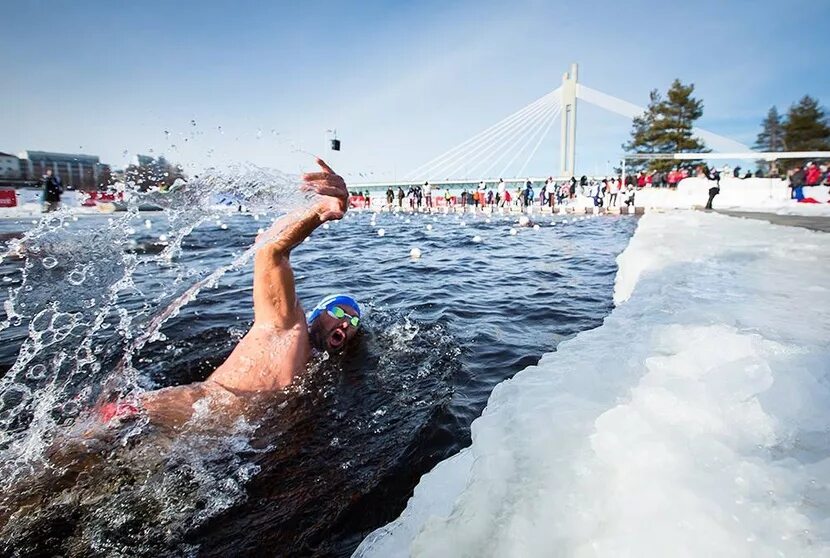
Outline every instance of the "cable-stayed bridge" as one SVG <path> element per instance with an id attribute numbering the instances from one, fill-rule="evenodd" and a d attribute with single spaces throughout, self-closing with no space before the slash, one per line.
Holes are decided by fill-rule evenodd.
<path id="1" fill-rule="evenodd" d="M 578 82 L 578 67 L 575 63 L 564 76 L 561 85 L 458 145 L 407 173 L 403 179 L 391 185 L 407 185 L 428 182 L 438 185 L 474 185 L 482 181 L 491 183 L 503 176 L 508 183 L 525 179 L 524 173 L 558 120 L 560 131 L 560 157 L 559 178 L 569 178 L 576 174 L 577 102 L 581 101 L 631 119 L 644 114 L 645 108 L 591 88 Z M 706 142 L 707 146 L 715 152 L 744 153 L 751 152 L 748 146 L 710 131 L 695 127 L 694 133 Z M 354 188 L 390 185 L 389 181 L 371 184 L 353 184 Z"/>

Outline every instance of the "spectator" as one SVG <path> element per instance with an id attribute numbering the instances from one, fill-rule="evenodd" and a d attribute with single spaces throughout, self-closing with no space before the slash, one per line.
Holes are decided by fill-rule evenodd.
<path id="1" fill-rule="evenodd" d="M 719 188 L 720 173 L 719 172 L 715 167 L 712 167 L 709 174 L 709 179 L 715 181 L 718 188 Z"/>
<path id="2" fill-rule="evenodd" d="M 610 188 L 610 195 L 608 207 L 614 207 L 617 202 L 618 193 L 622 188 L 622 180 L 618 180 L 613 182 Z"/>
<path id="3" fill-rule="evenodd" d="M 747 170 L 743 177 L 742 177 L 743 179 L 752 178 L 753 176 L 752 172 L 751 170 Z"/>
<path id="4" fill-rule="evenodd" d="M 680 174 L 676 166 L 667 174 L 668 188 L 676 188 L 678 183 L 680 180 Z"/>
<path id="5" fill-rule="evenodd" d="M 425 181 L 423 188 L 424 193 L 425 197 L 426 207 L 430 209 L 430 211 L 433 206 L 432 197 L 432 188 L 428 181 Z"/>
<path id="6" fill-rule="evenodd" d="M 791 190 L 791 199 L 797 199 L 799 200 L 803 198 L 803 187 L 805 183 L 805 179 L 806 175 L 804 169 L 798 166 L 797 166 L 790 176 L 789 186 Z"/>
<path id="7" fill-rule="evenodd" d="M 496 203 L 499 207 L 503 207 L 505 203 L 505 198 L 506 188 L 504 180 L 500 178 L 498 183 L 496 197 Z"/>
<path id="8" fill-rule="evenodd" d="M 394 203 L 394 192 L 391 186 L 387 189 L 386 195 L 387 205 L 390 211 Z"/>
<path id="9" fill-rule="evenodd" d="M 740 174 L 741 168 L 740 166 L 736 166 L 734 169 L 733 173 L 733 177 L 736 178 L 740 178 Z"/>
<path id="10" fill-rule="evenodd" d="M 524 207 L 528 207 L 532 204 L 534 197 L 534 192 L 531 180 L 527 179 L 525 186 L 523 203 Z"/>
<path id="11" fill-rule="evenodd" d="M 625 202 L 627 208 L 634 205 L 635 197 L 635 190 L 632 185 L 628 185 L 626 191 L 626 198 Z"/>
<path id="12" fill-rule="evenodd" d="M 705 209 L 709 210 L 713 210 L 712 204 L 715 196 L 719 194 L 720 190 L 719 185 L 715 185 L 709 189 L 709 195 L 707 203 Z"/>
<path id="13" fill-rule="evenodd" d="M 405 196 L 405 194 L 401 186 L 400 187 L 399 185 L 397 194 L 398 200 L 398 205 L 402 210 L 403 204 L 403 200 Z"/>
<path id="14" fill-rule="evenodd" d="M 53 175 L 53 171 L 50 167 L 42 179 L 44 189 L 43 198 L 44 203 L 43 212 L 46 213 L 55 211 L 60 208 L 60 199 L 64 189 L 60 177 Z"/>
<path id="15" fill-rule="evenodd" d="M 814 186 L 818 185 L 821 181 L 821 171 L 816 164 L 810 161 L 807 166 L 805 173 L 804 183 L 808 186 Z"/>

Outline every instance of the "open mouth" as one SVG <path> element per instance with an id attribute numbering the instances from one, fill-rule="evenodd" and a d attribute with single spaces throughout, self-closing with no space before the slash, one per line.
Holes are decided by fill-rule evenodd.
<path id="1" fill-rule="evenodd" d="M 336 349 L 342 346 L 346 339 L 346 335 L 343 330 L 338 328 L 332 331 L 329 337 L 329 343 L 332 349 Z"/>

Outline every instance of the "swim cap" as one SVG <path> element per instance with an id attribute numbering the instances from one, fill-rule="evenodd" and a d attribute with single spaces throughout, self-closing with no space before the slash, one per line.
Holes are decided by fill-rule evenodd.
<path id="1" fill-rule="evenodd" d="M 311 326 L 318 316 L 328 308 L 332 306 L 344 305 L 354 309 L 358 317 L 361 317 L 361 309 L 357 302 L 350 296 L 343 294 L 333 294 L 325 297 L 309 312 L 306 315 L 308 325 Z"/>

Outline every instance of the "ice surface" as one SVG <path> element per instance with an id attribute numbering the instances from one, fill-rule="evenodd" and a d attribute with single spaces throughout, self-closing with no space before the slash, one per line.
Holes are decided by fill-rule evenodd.
<path id="1" fill-rule="evenodd" d="M 401 518 L 371 534 L 356 551 L 356 556 L 614 556 L 830 556 L 830 356 L 830 246 L 824 233 L 699 212 L 645 215 L 620 262 L 615 299 L 619 303 L 600 328 L 581 333 L 495 389 L 482 416 L 472 424 L 472 445 L 423 477 Z"/>

